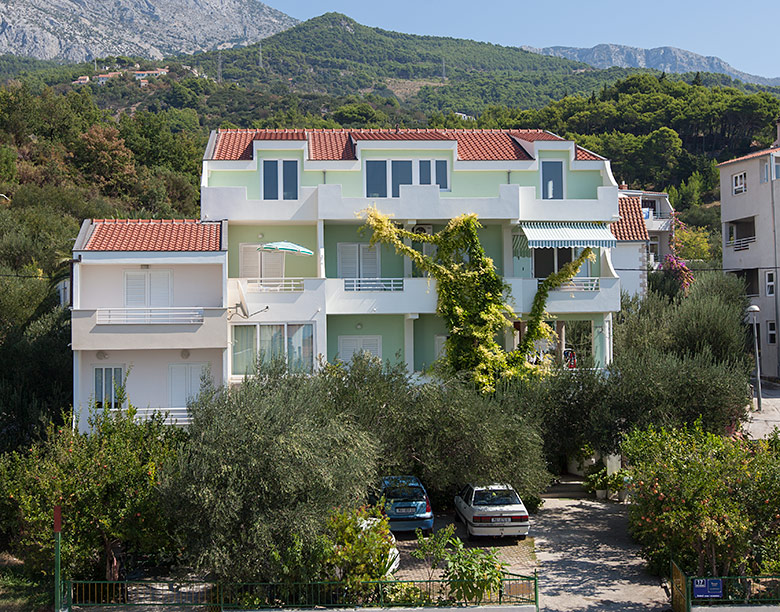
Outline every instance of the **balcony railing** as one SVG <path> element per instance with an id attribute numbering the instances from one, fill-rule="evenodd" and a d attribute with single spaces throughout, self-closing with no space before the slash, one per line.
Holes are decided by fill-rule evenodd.
<path id="1" fill-rule="evenodd" d="M 159 324 L 173 325 L 180 324 L 204 324 L 204 310 L 200 308 L 182 307 L 178 308 L 167 307 L 165 308 L 120 308 L 98 309 L 96 316 L 98 325 Z"/>
<path id="2" fill-rule="evenodd" d="M 252 292 L 302 292 L 304 289 L 304 278 L 263 278 L 261 279 L 247 279 L 247 291 Z"/>
<path id="3" fill-rule="evenodd" d="M 365 291 L 388 292 L 404 291 L 404 278 L 352 278 L 350 279 L 344 279 L 344 291 Z"/>
<path id="4" fill-rule="evenodd" d="M 579 278 L 574 278 L 568 282 L 560 286 L 559 291 L 600 291 L 600 277 L 581 277 Z"/>
<path id="5" fill-rule="evenodd" d="M 756 241 L 756 236 L 752 236 L 744 238 L 730 240 L 726 242 L 726 247 L 732 247 L 734 251 L 738 251 L 745 250 L 749 249 L 750 244 Z"/>

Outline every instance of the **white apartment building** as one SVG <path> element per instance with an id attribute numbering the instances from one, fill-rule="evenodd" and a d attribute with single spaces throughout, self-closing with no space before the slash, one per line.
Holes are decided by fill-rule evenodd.
<path id="1" fill-rule="evenodd" d="M 200 221 L 86 221 L 74 250 L 73 305 L 74 401 L 82 428 L 89 402 L 112 402 L 110 380 L 126 380 L 129 402 L 145 410 L 168 409 L 177 420 L 184 420 L 186 400 L 195 394 L 204 372 L 218 385 L 242 381 L 258 358 L 283 357 L 292 367 L 310 371 L 322 360 L 348 359 L 362 349 L 385 359 L 402 361 L 410 371 L 423 371 L 436 360 L 449 332 L 436 314 L 436 284 L 390 248 L 370 245 L 359 212 L 374 206 L 414 232 L 436 233 L 458 214 L 475 213 L 481 222 L 480 241 L 511 290 L 517 320 L 502 342 L 506 351 L 515 348 L 540 281 L 589 246 L 597 255 L 572 282 L 549 295 L 547 308 L 564 339 L 566 321 L 589 321 L 594 359 L 603 366 L 612 359 L 612 314 L 620 309 L 620 282 L 611 257 L 617 242 L 609 227 L 619 219 L 618 192 L 608 161 L 546 130 L 342 130 L 220 130 L 212 133 L 203 160 Z"/>
<path id="2" fill-rule="evenodd" d="M 778 268 L 778 229 L 780 228 L 776 203 L 780 198 L 780 148 L 775 147 L 746 155 L 720 164 L 721 214 L 723 245 L 723 269 L 744 278 L 751 302 L 760 308 L 758 319 L 758 334 L 762 376 L 780 377 L 780 351 L 777 340 L 778 300 L 776 287 Z"/>

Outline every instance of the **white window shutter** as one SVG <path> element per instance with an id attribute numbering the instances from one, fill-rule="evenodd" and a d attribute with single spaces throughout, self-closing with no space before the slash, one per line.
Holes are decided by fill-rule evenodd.
<path id="1" fill-rule="evenodd" d="M 360 350 L 360 346 L 359 337 L 353 336 L 340 336 L 338 340 L 338 358 L 346 362 L 351 360 L 354 354 Z"/>
<path id="2" fill-rule="evenodd" d="M 380 278 L 379 246 L 372 247 L 366 244 L 360 244 L 360 278 Z"/>
<path id="3" fill-rule="evenodd" d="M 188 392 L 188 364 L 169 364 L 169 371 L 170 399 L 170 408 L 182 408 L 187 406 Z"/>
<path id="4" fill-rule="evenodd" d="M 362 343 L 361 350 L 370 353 L 370 354 L 380 358 L 382 357 L 381 352 L 381 336 L 364 336 L 362 339 Z"/>
<path id="5" fill-rule="evenodd" d="M 141 271 L 127 271 L 125 274 L 125 307 L 130 308 L 142 308 L 146 306 L 146 294 L 147 276 L 145 272 Z"/>
<path id="6" fill-rule="evenodd" d="M 355 243 L 339 243 L 337 252 L 338 266 L 338 278 L 359 278 L 358 253 L 359 245 Z"/>
<path id="7" fill-rule="evenodd" d="M 259 244 L 240 244 L 240 266 L 239 276 L 242 278 L 260 278 L 260 254 L 257 250 Z"/>
<path id="8" fill-rule="evenodd" d="M 261 278 L 279 279 L 284 278 L 284 259 L 285 255 L 283 253 L 269 252 L 263 252 L 261 260 Z"/>
<path id="9" fill-rule="evenodd" d="M 165 270 L 161 271 L 149 271 L 149 307 L 166 307 L 171 306 L 171 276 L 170 271 Z"/>

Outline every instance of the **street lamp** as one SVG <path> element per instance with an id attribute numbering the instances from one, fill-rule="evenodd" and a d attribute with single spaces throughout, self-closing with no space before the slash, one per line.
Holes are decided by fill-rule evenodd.
<path id="1" fill-rule="evenodd" d="M 762 409 L 762 397 L 761 380 L 760 363 L 758 343 L 757 322 L 757 316 L 761 309 L 756 305 L 752 305 L 747 308 L 747 312 L 750 314 L 753 331 L 756 366 L 757 394 L 757 409 L 760 413 Z"/>

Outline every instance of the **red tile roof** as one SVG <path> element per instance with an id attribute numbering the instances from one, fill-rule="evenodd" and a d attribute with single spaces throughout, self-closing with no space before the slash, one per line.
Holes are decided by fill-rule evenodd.
<path id="1" fill-rule="evenodd" d="M 618 241 L 648 241 L 649 238 L 642 212 L 640 197 L 619 197 L 619 212 L 620 220 L 611 224 L 610 229 Z"/>
<path id="2" fill-rule="evenodd" d="M 733 163 L 747 160 L 760 157 L 766 155 L 773 153 L 780 153 L 780 147 L 772 147 L 772 148 L 759 151 L 755 152 L 736 158 L 723 162 L 717 165 L 720 167 Z"/>
<path id="3" fill-rule="evenodd" d="M 517 139 L 528 142 L 541 141 L 562 141 L 562 138 L 548 131 L 535 129 L 495 130 L 435 129 L 354 129 L 314 130 L 290 129 L 268 130 L 218 130 L 212 160 L 252 160 L 252 141 L 257 140 L 282 140 L 299 141 L 308 140 L 309 158 L 313 160 L 356 160 L 354 144 L 358 141 L 456 141 L 458 145 L 458 158 L 465 161 L 520 160 L 531 160 L 532 158 Z M 575 159 L 598 160 L 604 159 L 577 146 Z"/>
<path id="4" fill-rule="evenodd" d="M 83 250 L 92 251 L 137 251 L 141 252 L 158 251 L 221 251 L 221 222 L 204 222 L 192 219 L 178 220 L 120 219 L 94 219 L 92 223 L 92 231 Z"/>
<path id="5" fill-rule="evenodd" d="M 602 161 L 607 159 L 579 146 L 575 145 L 575 160 L 596 161 Z"/>

